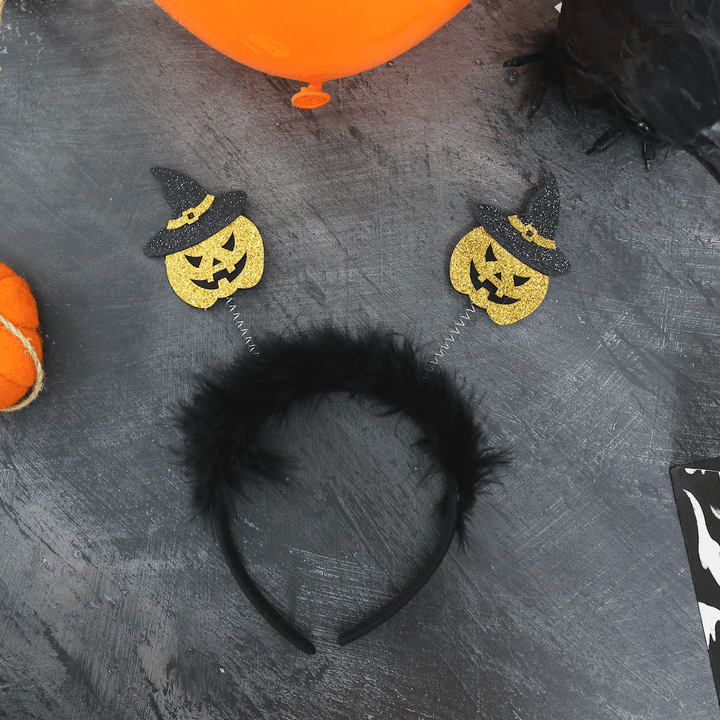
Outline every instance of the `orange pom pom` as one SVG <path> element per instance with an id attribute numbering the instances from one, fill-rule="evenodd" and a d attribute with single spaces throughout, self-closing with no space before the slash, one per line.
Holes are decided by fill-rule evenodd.
<path id="1" fill-rule="evenodd" d="M 42 347 L 37 306 L 28 284 L 6 265 L 0 264 L 0 410 L 20 409 L 14 406 L 33 388 L 32 400 L 36 394 L 42 381 Z"/>

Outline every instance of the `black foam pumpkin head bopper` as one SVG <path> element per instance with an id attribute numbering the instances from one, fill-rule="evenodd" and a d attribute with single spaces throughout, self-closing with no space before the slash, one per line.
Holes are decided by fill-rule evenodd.
<path id="1" fill-rule="evenodd" d="M 244 191 L 232 191 L 214 196 L 210 194 L 194 179 L 176 170 L 155 166 L 151 171 L 160 181 L 165 198 L 174 211 L 174 215 L 165 228 L 156 234 L 145 246 L 144 253 L 150 257 L 160 257 L 182 251 L 194 246 L 214 235 L 244 213 L 247 197 Z"/>

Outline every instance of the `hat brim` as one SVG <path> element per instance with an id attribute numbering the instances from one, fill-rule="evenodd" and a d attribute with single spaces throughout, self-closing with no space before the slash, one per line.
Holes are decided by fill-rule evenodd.
<path id="1" fill-rule="evenodd" d="M 533 269 L 548 276 L 555 276 L 567 273 L 571 268 L 570 260 L 558 249 L 549 249 L 527 240 L 515 229 L 504 214 L 496 208 L 490 205 L 474 205 L 473 211 L 477 221 L 502 247 L 516 258 Z"/>
<path id="2" fill-rule="evenodd" d="M 144 249 L 145 255 L 149 257 L 159 257 L 182 251 L 200 243 L 220 231 L 238 217 L 244 213 L 247 197 L 244 191 L 233 191 L 216 196 L 210 208 L 195 221 L 172 230 L 164 229 L 157 233 L 146 245 Z"/>

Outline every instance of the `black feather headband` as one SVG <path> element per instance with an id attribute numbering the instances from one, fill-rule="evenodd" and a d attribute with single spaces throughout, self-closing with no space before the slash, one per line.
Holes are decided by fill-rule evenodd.
<path id="1" fill-rule="evenodd" d="M 260 357 L 240 356 L 223 369 L 199 380 L 199 389 L 191 403 L 182 408 L 179 420 L 185 439 L 183 458 L 191 474 L 194 509 L 213 524 L 233 575 L 250 602 L 276 631 L 305 653 L 315 653 L 315 647 L 268 600 L 248 574 L 231 530 L 231 514 L 236 498 L 243 493 L 251 473 L 277 478 L 281 459 L 259 445 L 259 433 L 269 418 L 282 418 L 294 404 L 342 391 L 378 401 L 391 413 L 402 413 L 417 425 L 423 436 L 420 443 L 445 479 L 445 489 L 438 508 L 440 536 L 430 556 L 411 581 L 395 597 L 364 620 L 340 633 L 337 642 L 343 646 L 376 628 L 409 602 L 430 578 L 443 559 L 456 534 L 462 544 L 465 525 L 478 495 L 491 481 L 492 470 L 505 459 L 502 452 L 487 447 L 484 432 L 474 419 L 471 405 L 447 373 L 440 368 L 428 372 L 420 365 L 410 341 L 399 342 L 393 334 L 374 329 L 358 337 L 329 327 L 294 338 L 277 337 L 265 342 Z"/>

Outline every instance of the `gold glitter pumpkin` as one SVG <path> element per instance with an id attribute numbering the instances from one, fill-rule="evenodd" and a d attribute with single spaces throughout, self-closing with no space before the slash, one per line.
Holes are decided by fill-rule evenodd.
<path id="1" fill-rule="evenodd" d="M 256 226 L 244 216 L 240 216 L 220 231 L 203 241 L 193 246 L 166 256 L 166 268 L 169 281 L 176 294 L 187 303 L 198 308 L 207 308 L 213 305 L 218 299 L 228 297 L 238 289 L 252 287 L 258 283 L 264 271 L 264 251 L 262 238 Z"/>
<path id="2" fill-rule="evenodd" d="M 512 324 L 532 313 L 542 302 L 548 289 L 549 277 L 527 266 L 508 252 L 480 226 L 473 230 L 461 239 L 452 254 L 450 264 L 450 276 L 453 286 L 458 292 L 468 295 L 474 304 L 486 310 L 490 318 L 499 325 Z"/>

